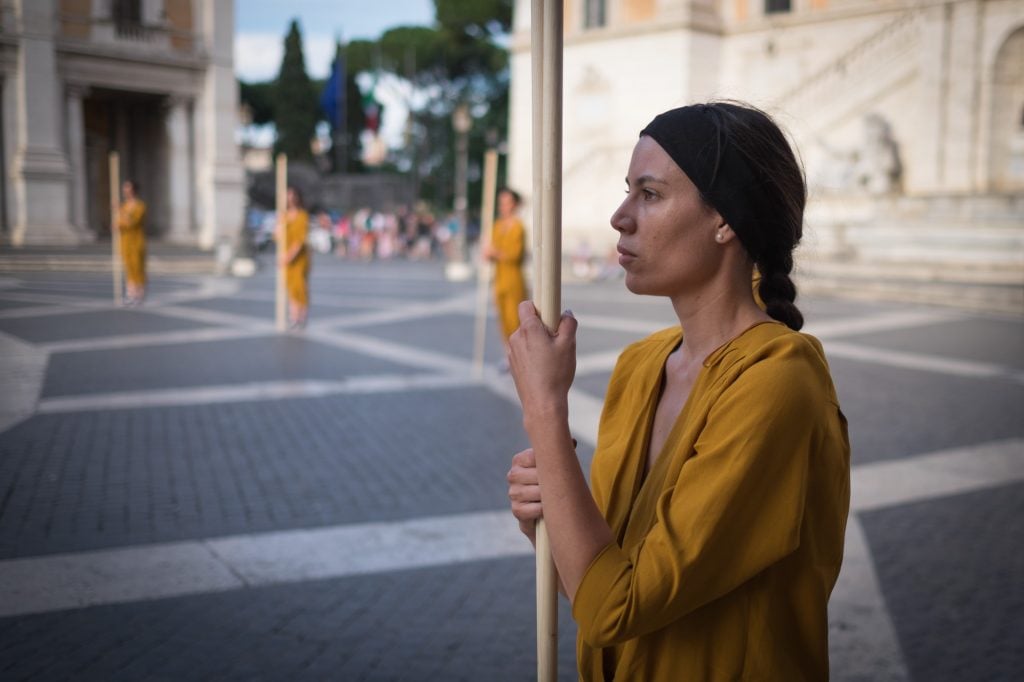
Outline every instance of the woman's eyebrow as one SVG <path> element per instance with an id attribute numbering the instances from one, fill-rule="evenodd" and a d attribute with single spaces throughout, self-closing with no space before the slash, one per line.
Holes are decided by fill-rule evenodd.
<path id="1" fill-rule="evenodd" d="M 634 184 L 638 185 L 653 184 L 657 184 L 668 185 L 667 181 L 648 174 L 646 174 L 637 178 Z M 631 184 L 628 177 L 626 177 L 625 181 L 628 187 Z"/>

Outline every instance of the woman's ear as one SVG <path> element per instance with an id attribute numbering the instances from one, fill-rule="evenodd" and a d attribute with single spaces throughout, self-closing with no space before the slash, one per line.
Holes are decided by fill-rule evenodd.
<path id="1" fill-rule="evenodd" d="M 726 244 L 736 238 L 736 234 L 728 224 L 723 220 L 715 229 L 714 237 L 716 242 L 720 244 Z"/>

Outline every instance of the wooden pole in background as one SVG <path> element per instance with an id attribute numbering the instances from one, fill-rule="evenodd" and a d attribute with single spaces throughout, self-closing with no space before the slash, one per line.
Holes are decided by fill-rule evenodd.
<path id="1" fill-rule="evenodd" d="M 121 256 L 120 232 L 119 225 L 120 187 L 120 168 L 118 151 L 111 151 L 108 158 L 109 169 L 111 220 L 112 264 L 113 292 L 114 306 L 122 306 L 123 272 L 123 266 Z"/>
<path id="2" fill-rule="evenodd" d="M 276 158 L 276 218 L 277 216 L 275 259 L 276 264 L 275 311 L 275 323 L 278 331 L 285 331 L 287 327 L 286 311 L 287 299 L 285 276 L 285 265 L 281 262 L 283 254 L 287 252 L 286 243 L 286 232 L 285 225 L 287 205 L 286 201 L 287 187 L 287 156 L 283 153 L 279 153 Z"/>
<path id="3" fill-rule="evenodd" d="M 540 203 L 541 207 L 540 236 L 535 265 L 540 271 L 539 284 L 534 295 L 534 301 L 546 326 L 553 331 L 557 328 L 561 313 L 561 178 L 562 156 L 562 73 L 563 3 L 559 0 L 545 2 L 534 0 L 531 20 L 534 26 L 541 22 L 541 101 L 533 103 L 534 109 L 541 107 L 540 145 L 541 167 Z M 558 631 L 557 574 L 552 560 L 549 540 L 544 521 L 539 520 L 536 530 L 536 556 L 538 679 L 542 682 L 555 682 L 557 678 L 557 647 Z M 538 149 L 536 127 L 534 133 L 535 157 Z M 538 56 L 534 53 L 534 66 Z"/>
<path id="4" fill-rule="evenodd" d="M 483 374 L 487 322 L 487 301 L 492 269 L 489 259 L 481 257 L 479 262 L 473 362 L 474 374 L 477 378 L 481 378 Z M 481 250 L 491 242 L 495 211 L 495 198 L 497 174 L 498 152 L 493 149 L 488 149 L 485 154 L 484 161 L 483 190 L 481 209 L 481 225 L 480 242 Z"/>

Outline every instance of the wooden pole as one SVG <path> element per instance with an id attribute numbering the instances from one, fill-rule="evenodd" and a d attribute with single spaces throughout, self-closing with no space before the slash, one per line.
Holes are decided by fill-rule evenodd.
<path id="1" fill-rule="evenodd" d="M 111 151 L 108 158 L 109 168 L 111 219 L 111 249 L 114 305 L 120 307 L 122 303 L 123 275 L 123 267 L 121 255 L 119 220 L 120 194 L 120 168 L 118 151 Z"/>
<path id="2" fill-rule="evenodd" d="M 483 372 L 487 319 L 487 301 L 492 269 L 489 261 L 481 256 L 478 273 L 477 299 L 474 342 L 474 375 L 478 378 L 482 378 Z M 494 221 L 498 154 L 495 149 L 488 149 L 485 154 L 484 165 L 480 244 L 482 249 L 491 243 L 492 230 Z"/>
<path id="3" fill-rule="evenodd" d="M 557 0 L 545 2 L 534 0 L 532 23 L 542 22 L 541 37 L 541 75 L 542 79 L 540 140 L 541 172 L 540 202 L 541 206 L 540 236 L 535 265 L 541 271 L 534 299 L 543 321 L 551 331 L 557 328 L 561 313 L 560 287 L 561 277 L 561 177 L 562 155 L 562 67 L 563 3 Z M 541 682 L 555 682 L 557 678 L 557 645 L 558 633 L 557 574 L 552 560 L 549 540 L 544 521 L 539 520 L 536 529 L 536 551 L 538 678 Z M 535 128 L 534 135 L 535 158 L 537 147 Z"/>
<path id="4" fill-rule="evenodd" d="M 276 158 L 276 215 L 277 219 L 276 232 L 276 256 L 275 319 L 277 331 L 285 331 L 287 327 L 286 312 L 287 301 L 285 277 L 285 266 L 282 262 L 282 257 L 286 250 L 286 232 L 285 225 L 287 205 L 286 201 L 287 189 L 287 156 L 283 153 L 279 153 Z"/>
<path id="5" fill-rule="evenodd" d="M 541 237 L 542 221 L 542 130 L 543 118 L 542 113 L 543 89 L 543 0 L 532 0 L 531 15 L 531 62 L 532 106 L 532 245 L 533 249 L 532 268 L 532 280 L 534 296 L 542 287 L 541 276 L 543 271 L 540 266 L 542 251 Z"/>

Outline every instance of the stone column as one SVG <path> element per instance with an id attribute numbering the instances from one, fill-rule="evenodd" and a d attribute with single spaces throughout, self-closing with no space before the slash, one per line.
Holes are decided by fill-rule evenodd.
<path id="1" fill-rule="evenodd" d="M 200 218 L 198 228 L 198 243 L 201 248 L 211 249 L 219 242 L 233 239 L 243 227 L 245 194 L 244 175 L 234 134 L 238 104 L 237 86 L 233 70 L 233 39 L 234 33 L 233 2 L 208 2 L 199 7 L 199 23 L 208 60 L 200 96 L 196 106 L 198 184 L 200 207 Z"/>
<path id="2" fill-rule="evenodd" d="M 21 37 L 16 71 L 17 129 L 12 167 L 14 218 L 11 237 L 14 244 L 37 243 L 77 243 L 79 237 L 70 221 L 71 203 L 68 162 L 63 147 L 60 131 L 63 107 L 59 93 L 53 37 L 56 13 L 55 0 L 14 0 L 16 28 Z"/>
<path id="3" fill-rule="evenodd" d="M 167 156 L 169 223 L 166 239 L 171 242 L 194 244 L 196 237 L 193 227 L 193 183 L 192 134 L 190 122 L 192 111 L 191 101 L 185 98 L 172 96 L 167 103 L 165 118 L 165 128 L 167 144 Z"/>
<path id="4" fill-rule="evenodd" d="M 89 225 L 86 200 L 87 176 L 85 154 L 85 139 L 82 100 L 87 90 L 80 86 L 70 85 L 66 89 L 66 108 L 67 152 L 70 171 L 71 197 L 71 222 L 80 233 L 84 234 L 88 231 Z"/>

